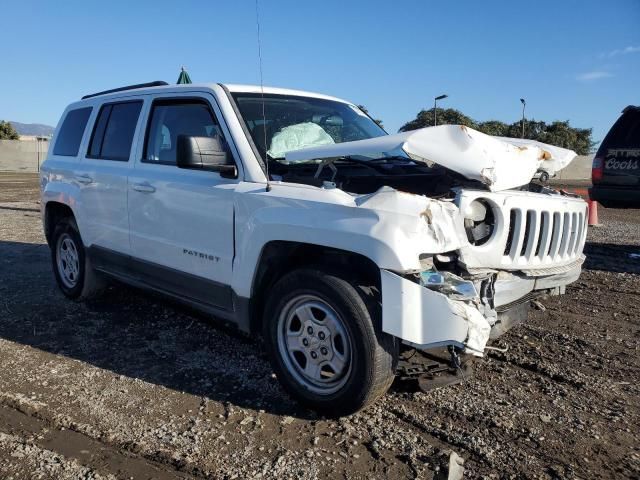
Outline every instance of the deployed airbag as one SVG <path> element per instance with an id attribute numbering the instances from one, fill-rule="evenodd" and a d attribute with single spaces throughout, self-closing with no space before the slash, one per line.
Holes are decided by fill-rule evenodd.
<path id="1" fill-rule="evenodd" d="M 274 135 L 272 139 L 270 148 L 267 153 L 273 158 L 281 158 L 285 156 L 285 153 L 309 147 L 333 144 L 335 143 L 332 137 L 320 126 L 311 122 L 307 122 L 288 126 L 283 128 Z"/>

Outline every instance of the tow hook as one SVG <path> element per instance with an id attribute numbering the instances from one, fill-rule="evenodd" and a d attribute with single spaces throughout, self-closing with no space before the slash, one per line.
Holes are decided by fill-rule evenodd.
<path id="1" fill-rule="evenodd" d="M 456 372 L 461 368 L 461 364 L 459 355 L 458 355 L 454 346 L 449 344 L 448 349 L 450 357 L 450 362 L 451 368 L 455 370 Z"/>

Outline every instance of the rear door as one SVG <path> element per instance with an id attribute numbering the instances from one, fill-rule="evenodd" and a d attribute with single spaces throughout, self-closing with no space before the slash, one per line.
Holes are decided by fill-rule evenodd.
<path id="1" fill-rule="evenodd" d="M 628 107 L 608 133 L 596 156 L 603 159 L 603 178 L 600 184 L 605 184 L 623 186 L 640 186 L 640 107 Z"/>
<path id="2" fill-rule="evenodd" d="M 239 180 L 224 178 L 217 172 L 183 169 L 176 166 L 177 135 L 204 136 L 220 135 L 226 141 L 230 138 L 228 130 L 220 123 L 221 115 L 213 95 L 186 93 L 154 96 L 148 111 L 145 137 L 140 146 L 135 167 L 131 172 L 129 182 L 129 212 L 133 265 L 143 276 L 147 283 L 185 298 L 227 310 L 231 309 L 231 277 L 234 252 L 234 193 Z"/>
<path id="3" fill-rule="evenodd" d="M 100 104 L 95 109 L 93 127 L 86 153 L 78 164 L 73 176 L 80 188 L 80 199 L 79 206 L 83 223 L 83 239 L 93 255 L 111 253 L 130 254 L 129 230 L 127 211 L 127 179 L 131 164 L 132 146 L 140 126 L 140 114 L 143 103 L 142 98 L 136 98 Z"/>

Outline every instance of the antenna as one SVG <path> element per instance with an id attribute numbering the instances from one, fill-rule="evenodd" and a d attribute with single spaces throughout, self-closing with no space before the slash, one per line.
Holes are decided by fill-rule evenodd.
<path id="1" fill-rule="evenodd" d="M 261 49 L 260 32 L 259 9 L 258 0 L 255 0 L 256 18 L 257 36 L 260 82 L 262 107 L 263 127 L 265 155 L 264 159 L 265 163 L 265 172 L 267 181 L 266 188 L 267 193 L 271 190 L 270 184 L 269 167 L 269 163 L 267 151 L 266 117 L 265 110 L 263 78 L 262 60 Z"/>

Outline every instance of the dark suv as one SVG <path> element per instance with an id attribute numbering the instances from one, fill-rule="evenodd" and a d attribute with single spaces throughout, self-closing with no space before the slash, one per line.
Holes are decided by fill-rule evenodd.
<path id="1" fill-rule="evenodd" d="M 628 106 L 623 111 L 622 115 L 613 126 L 602 143 L 593 161 L 592 172 L 592 181 L 593 185 L 589 192 L 591 199 L 599 202 L 606 207 L 619 208 L 640 208 L 640 106 Z"/>

